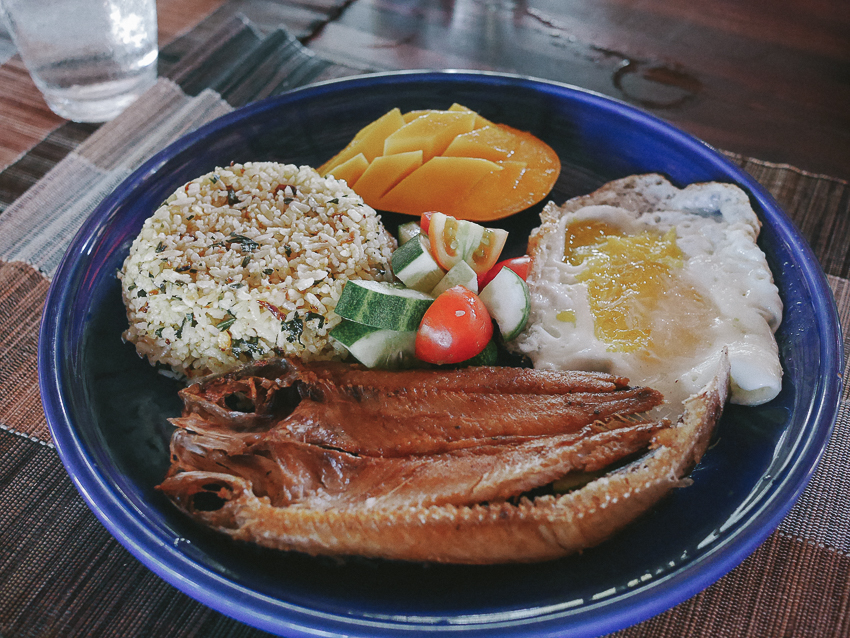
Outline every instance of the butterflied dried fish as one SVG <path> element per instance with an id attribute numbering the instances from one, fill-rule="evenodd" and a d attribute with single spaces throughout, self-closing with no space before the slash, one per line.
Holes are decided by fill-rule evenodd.
<path id="1" fill-rule="evenodd" d="M 475 368 L 457 371 L 376 372 L 344 364 L 309 364 L 278 360 L 249 365 L 233 373 L 203 380 L 181 392 L 185 407 L 172 441 L 172 467 L 161 488 L 189 515 L 233 537 L 271 547 L 320 554 L 364 556 L 406 560 L 475 563 L 543 560 L 562 556 L 600 542 L 630 522 L 672 489 L 701 457 L 726 398 L 729 366 L 724 366 L 712 384 L 689 402 L 680 423 L 654 422 L 641 415 L 663 401 L 659 393 L 646 388 L 629 388 L 625 379 L 595 373 L 549 373 L 508 368 Z M 646 455 L 565 495 L 546 493 L 545 486 L 572 472 L 597 472 L 650 449 Z"/>

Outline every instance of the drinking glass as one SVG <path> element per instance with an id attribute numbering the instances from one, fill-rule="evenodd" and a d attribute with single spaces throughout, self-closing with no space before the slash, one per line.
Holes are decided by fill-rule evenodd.
<path id="1" fill-rule="evenodd" d="M 115 117 L 156 81 L 156 68 L 158 55 L 156 9 L 155 0 L 0 0 L 0 8 L 5 17 L 15 45 L 24 63 L 51 110 L 64 118 L 84 122 L 104 122 Z"/>

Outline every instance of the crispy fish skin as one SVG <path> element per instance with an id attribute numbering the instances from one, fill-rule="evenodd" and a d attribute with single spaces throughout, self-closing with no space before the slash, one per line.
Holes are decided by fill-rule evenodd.
<path id="1" fill-rule="evenodd" d="M 499 437 L 520 442 L 530 437 L 577 432 L 590 423 L 648 411 L 663 401 L 661 394 L 649 388 L 629 388 L 625 379 L 598 373 L 559 373 L 510 368 L 484 367 L 450 372 L 416 371 L 392 373 L 336 363 L 306 365 L 277 360 L 253 364 L 241 370 L 194 384 L 180 392 L 185 404 L 184 417 L 171 420 L 176 426 L 200 432 L 270 432 L 267 436 L 283 442 L 291 440 L 342 449 L 355 454 L 394 456 L 434 453 L 478 445 Z M 236 394 L 243 399 L 248 411 L 234 410 L 227 402 Z"/>
<path id="2" fill-rule="evenodd" d="M 226 453 L 216 438 L 182 431 L 175 434 L 172 449 L 175 467 L 194 471 L 225 472 L 251 480 L 253 494 L 268 496 L 275 507 L 296 505 L 327 509 L 370 501 L 371 505 L 423 507 L 446 504 L 461 505 L 504 500 L 552 482 L 573 471 L 592 472 L 602 469 L 624 457 L 646 449 L 652 438 L 664 425 L 660 423 L 624 423 L 621 428 L 613 429 L 592 425 L 575 434 L 535 438 L 518 444 L 503 441 L 434 454 L 403 457 L 363 456 L 294 441 L 234 450 L 233 454 Z"/>
<path id="3" fill-rule="evenodd" d="M 211 471 L 214 465 L 202 470 L 175 471 L 159 486 L 181 509 L 200 521 L 239 540 L 250 541 L 271 548 L 337 556 L 352 555 L 399 560 L 473 564 L 540 561 L 562 557 L 600 543 L 633 521 L 676 487 L 683 485 L 683 479 L 703 455 L 728 394 L 728 363 L 724 355 L 716 377 L 703 391 L 687 400 L 684 413 L 674 427 L 656 427 L 649 437 L 651 451 L 645 456 L 568 494 L 460 504 L 449 502 L 431 504 L 366 496 L 355 501 L 335 503 L 332 507 L 317 507 L 307 498 L 287 506 L 276 506 L 270 496 L 255 494 L 251 480 L 226 472 Z M 622 424 L 622 432 L 637 427 L 652 427 L 647 424 Z M 589 437 L 578 437 L 578 442 L 587 441 Z"/>

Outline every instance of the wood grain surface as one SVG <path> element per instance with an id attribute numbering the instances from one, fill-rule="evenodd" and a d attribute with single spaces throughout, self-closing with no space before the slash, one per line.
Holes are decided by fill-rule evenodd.
<path id="1" fill-rule="evenodd" d="M 569 83 L 626 101 L 654 113 L 719 148 L 850 180 L 850 4 L 844 0 L 775 0 L 681 2 L 664 0 L 356 0 L 309 42 L 310 47 L 323 54 L 360 61 L 381 68 L 469 68 L 501 70 Z"/>
<path id="2" fill-rule="evenodd" d="M 847 0 L 708 0 L 694 4 L 668 0 L 352 0 L 344 4 L 333 0 L 234 0 L 254 11 L 273 13 L 280 4 L 303 12 L 306 21 L 314 11 L 326 16 L 324 23 L 313 23 L 303 41 L 319 54 L 377 69 L 460 68 L 499 70 L 568 83 L 632 103 L 673 123 L 718 148 L 848 180 L 850 176 L 850 8 Z M 63 122 L 45 107 L 17 55 L 0 67 L 0 170 Z M 160 46 L 174 40 L 224 4 L 227 0 L 158 0 Z"/>

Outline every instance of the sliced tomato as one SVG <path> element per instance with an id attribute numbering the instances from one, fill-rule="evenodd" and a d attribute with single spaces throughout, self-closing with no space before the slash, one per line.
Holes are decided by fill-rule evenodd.
<path id="1" fill-rule="evenodd" d="M 425 313 L 418 329 L 415 341 L 415 353 L 417 358 L 428 363 L 441 364 L 459 363 L 475 356 L 484 350 L 493 335 L 493 324 L 487 309 L 477 295 L 466 288 L 458 285 L 440 294 L 429 307 Z"/>
<path id="2" fill-rule="evenodd" d="M 433 255 L 438 264 L 447 271 L 458 262 L 464 260 L 465 245 L 464 238 L 461 232 L 461 224 L 456 218 L 436 212 L 432 214 L 428 226 L 428 234 Z"/>
<path id="3" fill-rule="evenodd" d="M 506 242 L 508 232 L 502 229 L 494 229 L 486 228 L 478 245 L 466 259 L 466 260 L 477 274 L 487 273 L 496 263 Z"/>
<path id="4" fill-rule="evenodd" d="M 421 232 L 427 235 L 429 231 L 430 222 L 433 211 L 425 212 L 421 214 L 420 220 L 420 224 Z"/>
<path id="5" fill-rule="evenodd" d="M 480 292 L 498 273 L 502 267 L 507 267 L 517 273 L 523 280 L 527 280 L 527 276 L 531 265 L 531 258 L 528 254 L 520 257 L 506 259 L 496 264 L 488 271 L 478 277 L 478 288 Z"/>
<path id="6" fill-rule="evenodd" d="M 443 269 L 449 270 L 460 261 L 466 261 L 477 274 L 487 273 L 498 260 L 509 233 L 502 229 L 487 228 L 467 220 L 459 220 L 441 213 L 434 212 L 429 220 L 427 233 L 429 237 L 434 258 Z"/>

